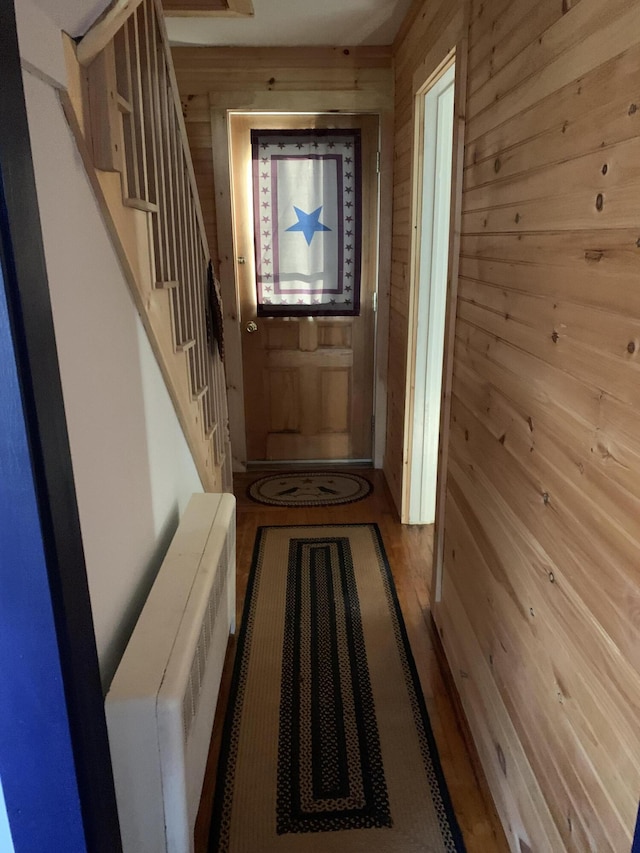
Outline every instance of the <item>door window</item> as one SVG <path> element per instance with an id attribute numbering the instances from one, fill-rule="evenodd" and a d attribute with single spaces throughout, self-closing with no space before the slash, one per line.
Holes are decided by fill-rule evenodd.
<path id="1" fill-rule="evenodd" d="M 252 130 L 253 205 L 256 265 L 257 315 L 264 316 L 358 316 L 360 309 L 361 235 L 362 219 L 361 142 L 359 129 L 312 130 Z"/>

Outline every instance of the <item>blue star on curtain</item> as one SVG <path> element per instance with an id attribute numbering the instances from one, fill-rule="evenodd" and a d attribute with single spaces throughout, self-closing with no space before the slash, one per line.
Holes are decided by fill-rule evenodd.
<path id="1" fill-rule="evenodd" d="M 323 206 L 319 207 L 311 213 L 306 213 L 294 205 L 294 210 L 298 218 L 298 222 L 286 229 L 286 231 L 302 231 L 308 245 L 310 245 L 315 233 L 321 231 L 329 231 L 333 230 L 318 221 Z"/>

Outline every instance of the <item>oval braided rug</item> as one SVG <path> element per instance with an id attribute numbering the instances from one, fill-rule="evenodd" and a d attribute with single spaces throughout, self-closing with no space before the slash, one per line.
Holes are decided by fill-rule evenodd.
<path id="1" fill-rule="evenodd" d="M 335 472 L 289 472 L 261 477 L 249 486 L 247 492 L 250 498 L 260 503 L 278 506 L 297 507 L 320 506 L 351 503 L 365 498 L 372 491 L 372 484 L 365 478 L 355 474 Z"/>
<path id="2" fill-rule="evenodd" d="M 265 527 L 258 531 L 236 655 L 220 755 L 208 853 L 463 853 L 464 846 L 448 793 L 381 536 L 375 524 Z"/>

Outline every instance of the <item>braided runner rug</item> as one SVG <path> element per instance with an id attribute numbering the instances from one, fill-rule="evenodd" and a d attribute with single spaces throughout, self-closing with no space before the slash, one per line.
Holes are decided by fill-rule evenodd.
<path id="1" fill-rule="evenodd" d="M 447 791 L 384 548 L 377 525 L 262 527 L 257 536 L 222 743 L 209 847 L 210 853 L 356 853 L 460 853 L 465 850 Z"/>

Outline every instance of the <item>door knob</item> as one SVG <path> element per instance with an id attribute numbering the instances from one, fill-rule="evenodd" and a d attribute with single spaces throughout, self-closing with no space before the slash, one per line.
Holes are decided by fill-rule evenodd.
<path id="1" fill-rule="evenodd" d="M 256 323 L 252 320 L 250 320 L 246 325 L 246 331 L 249 333 L 253 333 L 257 331 L 258 327 Z"/>

